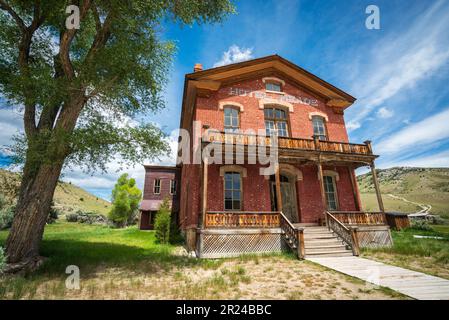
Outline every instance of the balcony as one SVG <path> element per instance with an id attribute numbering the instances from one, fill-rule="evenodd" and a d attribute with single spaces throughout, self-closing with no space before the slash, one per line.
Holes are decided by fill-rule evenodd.
<path id="1" fill-rule="evenodd" d="M 316 138 L 312 139 L 296 138 L 286 137 L 277 137 L 279 150 L 297 150 L 339 154 L 343 154 L 369 156 L 374 156 L 371 147 L 369 140 L 362 144 L 358 144 L 342 142 L 320 140 Z M 218 132 L 212 132 L 204 139 L 203 137 L 203 143 L 216 143 L 249 146 L 260 146 L 273 147 L 273 138 L 268 136 L 260 136 L 240 133 Z"/>

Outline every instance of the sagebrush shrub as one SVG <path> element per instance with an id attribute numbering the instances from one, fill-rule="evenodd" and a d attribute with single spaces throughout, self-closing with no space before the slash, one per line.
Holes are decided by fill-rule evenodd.
<path id="1" fill-rule="evenodd" d="M 0 210 L 0 230 L 2 230 L 10 228 L 12 224 L 14 218 L 15 212 L 15 206 L 7 206 Z"/>

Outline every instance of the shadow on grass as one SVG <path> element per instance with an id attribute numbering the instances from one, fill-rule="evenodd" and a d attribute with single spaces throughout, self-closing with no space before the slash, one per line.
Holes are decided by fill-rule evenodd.
<path id="1" fill-rule="evenodd" d="M 134 272 L 154 272 L 162 269 L 167 271 L 174 267 L 199 266 L 203 265 L 204 261 L 194 258 L 173 254 L 173 247 L 160 245 L 150 249 L 134 246 L 113 243 L 80 241 L 69 239 L 62 240 L 46 240 L 42 242 L 41 251 L 41 255 L 48 259 L 38 271 L 38 273 L 45 274 L 65 274 L 65 270 L 68 265 L 77 265 L 84 274 L 94 271 L 99 266 L 124 268 Z"/>

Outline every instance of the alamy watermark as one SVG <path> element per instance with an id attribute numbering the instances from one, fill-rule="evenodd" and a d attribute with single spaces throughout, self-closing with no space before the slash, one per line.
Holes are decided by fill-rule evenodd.
<path id="1" fill-rule="evenodd" d="M 370 15 L 365 19 L 365 25 L 368 30 L 374 30 L 372 29 L 379 30 L 380 28 L 380 10 L 378 6 L 376 5 L 370 5 L 366 7 L 365 12 L 365 13 Z"/>

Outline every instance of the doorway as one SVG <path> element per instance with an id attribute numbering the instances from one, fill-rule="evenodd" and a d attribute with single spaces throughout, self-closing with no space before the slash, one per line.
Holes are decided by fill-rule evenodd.
<path id="1" fill-rule="evenodd" d="M 283 212 L 286 217 L 293 223 L 299 223 L 297 208 L 297 204 L 296 189 L 295 179 L 286 175 L 282 174 L 280 176 L 280 187 L 282 203 Z M 270 185 L 271 203 L 272 211 L 278 211 L 277 204 L 276 186 L 275 179 L 274 175 L 270 177 Z"/>

